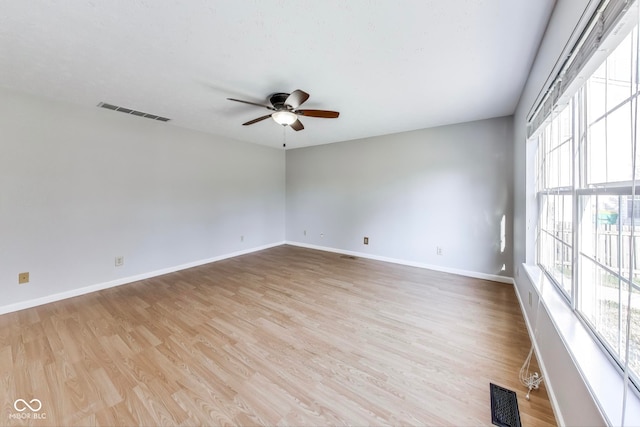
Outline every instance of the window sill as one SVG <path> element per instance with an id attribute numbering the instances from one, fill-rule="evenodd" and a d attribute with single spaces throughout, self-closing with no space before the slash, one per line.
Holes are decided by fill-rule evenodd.
<path id="1" fill-rule="evenodd" d="M 623 376 L 616 368 L 608 356 L 583 323 L 568 305 L 557 289 L 549 280 L 539 267 L 523 264 L 523 268 L 540 297 L 541 303 L 548 313 L 569 354 L 608 424 L 616 426 L 622 425 L 622 409 L 624 382 Z M 627 397 L 625 425 L 640 425 L 640 399 L 630 384 Z"/>

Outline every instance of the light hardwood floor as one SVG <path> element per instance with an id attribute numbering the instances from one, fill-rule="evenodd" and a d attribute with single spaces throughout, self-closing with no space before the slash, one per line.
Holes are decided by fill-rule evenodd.
<path id="1" fill-rule="evenodd" d="M 556 425 L 544 387 L 532 393 L 530 402 L 525 400 L 526 390 L 518 383 L 518 371 L 531 345 L 514 291 L 510 285 L 282 245 L 275 248 L 6 315 L 0 316 L 0 425 L 280 425 L 311 426 L 322 425 L 490 425 L 489 382 L 517 391 L 523 426 Z M 41 400 L 40 419 L 17 419 L 16 399 Z"/>

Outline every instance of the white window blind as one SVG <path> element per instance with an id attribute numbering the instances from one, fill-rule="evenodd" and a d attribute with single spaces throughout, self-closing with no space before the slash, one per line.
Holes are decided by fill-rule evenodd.
<path id="1" fill-rule="evenodd" d="M 570 87 L 590 59 L 600 47 L 602 41 L 612 33 L 616 32 L 628 10 L 636 0 L 602 0 L 597 7 L 595 13 L 580 36 L 577 42 L 565 57 L 563 64 L 539 103 L 535 107 L 528 119 L 527 136 L 531 137 L 550 116 L 560 102 L 562 96 L 571 96 Z"/>

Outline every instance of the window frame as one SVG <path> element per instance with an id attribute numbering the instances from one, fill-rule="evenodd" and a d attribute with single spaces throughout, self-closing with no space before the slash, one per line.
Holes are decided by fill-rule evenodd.
<path id="1" fill-rule="evenodd" d="M 538 206 L 538 215 L 535 250 L 537 264 L 570 307 L 621 373 L 625 370 L 623 341 L 619 339 L 618 352 L 591 320 L 584 310 L 581 292 L 588 292 L 583 288 L 580 275 L 583 270 L 582 257 L 586 258 L 598 268 L 615 277 L 618 283 L 618 317 L 623 310 L 624 296 L 640 290 L 640 285 L 624 276 L 622 251 L 618 250 L 616 263 L 618 271 L 583 251 L 581 237 L 584 232 L 584 201 L 589 196 L 596 196 L 596 210 L 598 209 L 597 196 L 618 196 L 618 230 L 623 234 L 621 197 L 633 197 L 633 181 L 637 172 L 631 171 L 631 181 L 590 182 L 589 145 L 591 141 L 591 126 L 604 122 L 604 152 L 608 155 L 609 134 L 607 130 L 607 122 L 610 115 L 622 108 L 638 108 L 640 89 L 637 75 L 640 61 L 638 41 L 640 28 L 637 23 L 627 37 L 632 37 L 630 53 L 632 68 L 629 86 L 630 92 L 629 96 L 609 108 L 607 91 L 608 87 L 607 64 L 610 55 L 605 59 L 604 94 L 604 113 L 594 118 L 590 118 L 589 89 L 593 72 L 564 105 L 556 105 L 551 113 L 531 138 L 537 145 L 538 153 L 536 157 L 536 199 Z M 555 223 L 549 231 L 546 197 L 570 196 L 572 209 L 570 244 L 553 234 L 557 232 Z M 544 242 L 543 235 L 548 239 L 554 239 L 571 249 L 571 286 L 568 290 L 557 279 L 549 267 L 544 250 L 550 248 Z M 552 181 L 549 174 L 550 155 L 567 143 L 571 143 L 569 166 L 571 181 L 569 185 L 548 186 Z M 571 135 L 565 139 L 559 137 L 564 134 L 561 122 L 556 137 L 557 141 L 553 141 L 554 124 L 562 118 L 566 108 L 570 108 L 570 121 Z M 636 392 L 640 394 L 640 367 L 636 372 L 629 363 L 629 377 Z M 617 335 L 626 334 L 626 339 L 631 340 L 631 335 L 626 333 L 626 325 L 619 321 Z M 560 177 L 563 166 L 559 159 L 556 173 L 560 176 L 555 178 L 557 184 L 566 184 Z M 608 177 L 608 162 L 605 156 L 605 181 Z M 595 222 L 596 242 L 598 237 L 598 221 L 596 216 Z M 558 215 L 556 205 L 553 219 L 557 222 Z M 635 192 L 636 201 L 630 203 L 635 206 L 640 196 Z M 634 233 L 630 234 L 635 241 L 639 236 Z M 623 243 L 620 236 L 617 244 L 622 247 Z M 634 211 L 634 218 L 640 218 L 640 214 Z M 556 270 L 557 260 L 553 258 L 553 266 Z M 630 313 L 634 310 L 633 305 L 626 310 Z M 634 263 L 634 272 L 639 264 Z M 623 282 L 627 289 L 623 291 Z"/>

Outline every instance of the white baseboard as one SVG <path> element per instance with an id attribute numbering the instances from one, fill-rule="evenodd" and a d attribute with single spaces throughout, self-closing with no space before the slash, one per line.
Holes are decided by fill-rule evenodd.
<path id="1" fill-rule="evenodd" d="M 154 277 L 218 261 L 267 249 L 285 244 L 285 242 L 278 242 L 271 244 L 265 245 L 201 260 L 136 275 L 75 289 L 8 305 L 0 306 L 0 315 L 21 310 L 86 294 Z"/>
<path id="2" fill-rule="evenodd" d="M 380 256 L 364 253 L 290 241 L 279 242 L 221 255 L 214 257 L 136 275 L 71 290 L 16 303 L 0 306 L 0 315 L 25 309 L 110 288 L 198 266 L 278 246 L 285 244 L 353 256 L 432 270 L 486 280 L 514 284 L 513 278 L 496 275 L 456 269 Z"/>
<path id="3" fill-rule="evenodd" d="M 513 278 L 491 274 L 463 270 L 416 262 L 398 259 L 358 252 L 339 249 L 315 245 L 292 241 L 286 241 L 285 244 L 289 245 L 335 253 L 353 256 L 403 265 L 421 268 L 448 273 L 486 280 L 499 282 L 503 283 L 514 284 Z"/>
<path id="4" fill-rule="evenodd" d="M 553 390 L 552 384 L 549 379 L 545 365 L 544 360 L 540 357 L 540 353 L 534 330 L 527 315 L 518 287 L 514 280 L 514 290 L 518 300 L 519 304 L 527 329 L 529 336 L 534 348 L 534 353 L 543 377 L 544 378 L 545 386 L 556 420 L 559 426 L 564 426 L 566 425 L 563 418 L 557 398 Z"/>

